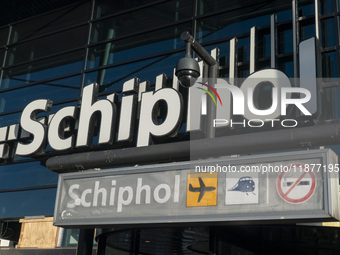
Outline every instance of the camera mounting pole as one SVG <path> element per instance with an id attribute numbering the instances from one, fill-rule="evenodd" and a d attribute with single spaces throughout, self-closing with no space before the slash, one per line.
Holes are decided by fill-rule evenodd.
<path id="1" fill-rule="evenodd" d="M 210 66 L 218 66 L 218 62 L 210 55 L 200 43 L 198 43 L 188 31 L 181 33 L 181 40 L 187 43 L 187 44 L 190 43 L 190 45 L 193 50 L 204 62 Z M 188 51 L 188 47 L 186 47 L 187 52 Z"/>
<path id="2" fill-rule="evenodd" d="M 191 58 L 191 48 L 209 67 L 208 73 L 208 77 L 202 77 L 208 79 L 209 86 L 214 86 L 217 82 L 217 78 L 219 67 L 218 61 L 213 58 L 204 48 L 200 43 L 198 43 L 188 31 L 181 33 L 181 38 L 186 44 L 186 58 Z M 207 119 L 206 134 L 207 138 L 215 138 L 215 128 L 213 127 L 213 123 L 216 113 L 216 109 L 212 101 L 213 100 L 208 100 L 207 111 Z M 215 93 L 211 93 L 211 94 L 215 97 Z M 212 91 L 209 89 L 210 93 Z M 176 74 L 177 76 L 177 71 Z"/>

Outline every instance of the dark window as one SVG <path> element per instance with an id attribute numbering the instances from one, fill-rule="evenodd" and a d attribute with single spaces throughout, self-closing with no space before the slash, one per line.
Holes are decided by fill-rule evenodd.
<path id="1" fill-rule="evenodd" d="M 74 5 L 64 9 L 31 19 L 27 21 L 14 25 L 12 30 L 10 43 L 13 43 L 32 38 L 48 33 L 52 32 L 82 23 L 86 23 L 89 18 L 90 10 L 90 2 Z"/>
<path id="2" fill-rule="evenodd" d="M 6 126 L 8 126 L 14 124 L 18 124 L 20 121 L 21 113 L 14 113 L 16 114 L 12 114 L 4 115 L 0 116 L 0 125 L 1 127 Z"/>
<path id="3" fill-rule="evenodd" d="M 78 72 L 82 69 L 83 66 L 84 50 L 81 50 L 51 58 L 46 59 L 15 67 L 8 69 L 4 71 L 3 79 L 1 85 L 1 89 L 7 88 L 11 88 L 20 86 L 35 82 L 42 80 L 49 79 L 68 74 Z M 79 83 L 72 86 L 76 86 L 79 87 Z"/>
<path id="4" fill-rule="evenodd" d="M 289 77 L 294 77 L 293 64 L 293 57 L 291 56 L 287 57 L 284 57 L 279 59 L 278 63 L 278 69 L 283 72 Z"/>
<path id="5" fill-rule="evenodd" d="M 6 65 L 8 66 L 37 59 L 58 53 L 77 48 L 82 47 L 86 44 L 87 38 L 87 34 L 88 26 L 87 25 L 79 27 L 41 38 L 14 46 L 10 47 L 7 58 Z"/>
<path id="6" fill-rule="evenodd" d="M 0 199 L 1 203 L 0 208 L 0 218 L 16 218 L 28 216 L 45 215 L 53 215 L 54 207 L 55 206 L 56 188 L 51 188 L 47 189 L 43 189 L 25 191 L 9 192 L 0 193 Z M 17 180 L 19 176 L 15 176 L 15 180 Z M 46 168 L 45 171 L 49 171 Z M 36 178 L 33 176 L 30 178 Z"/>
<path id="7" fill-rule="evenodd" d="M 184 47 L 184 43 L 180 38 L 180 34 L 184 31 L 191 30 L 191 23 L 186 23 L 174 27 L 168 28 L 157 31 L 151 32 L 136 36 L 107 43 L 92 47 L 89 50 L 87 66 L 87 70 L 91 68 L 120 62 L 155 54 Z"/>
<path id="8" fill-rule="evenodd" d="M 334 9 L 333 0 L 319 0 L 320 6 L 320 12 L 322 15 L 327 14 L 333 13 L 334 11 Z"/>
<path id="9" fill-rule="evenodd" d="M 313 23 L 300 23 L 300 40 L 302 41 L 309 38 L 314 37 L 315 37 L 315 24 Z"/>
<path id="10" fill-rule="evenodd" d="M 122 65 L 110 68 L 88 73 L 86 74 L 84 86 L 96 82 L 103 86 L 101 91 L 107 90 L 108 91 L 114 90 L 115 91 L 121 91 L 124 82 L 137 76 L 141 81 L 141 82 L 149 80 L 153 84 L 157 75 L 164 73 L 168 76 L 173 76 L 173 71 L 179 58 L 183 57 L 184 53 L 181 52 L 173 55 L 167 55 L 163 56 L 136 62 L 130 64 Z"/>
<path id="11" fill-rule="evenodd" d="M 139 0 L 119 1 L 118 1 L 96 0 L 95 3 L 95 11 L 94 18 L 98 18 L 124 11 L 138 7 L 155 2 L 157 2 L 157 0 Z"/>
<path id="12" fill-rule="evenodd" d="M 271 38 L 269 32 L 259 32 L 257 45 L 256 46 L 258 50 L 258 57 L 259 59 L 263 58 L 267 58 L 270 57 L 271 51 L 271 47 L 270 42 Z"/>
<path id="13" fill-rule="evenodd" d="M 9 27 L 5 27 L 5 28 L 0 29 L 0 47 L 4 47 L 7 43 L 9 30 Z"/>
<path id="14" fill-rule="evenodd" d="M 339 111 L 340 107 L 339 102 L 339 88 L 337 87 L 329 87 L 331 88 L 327 88 L 323 89 L 322 98 L 321 100 L 324 102 L 327 102 L 327 104 L 323 104 L 323 107 L 321 107 L 322 113 L 320 118 L 324 120 L 328 120 L 335 119 L 340 117 L 340 113 Z"/>
<path id="15" fill-rule="evenodd" d="M 221 69 L 220 70 L 219 77 L 223 77 L 228 78 L 229 76 L 229 62 L 230 46 L 229 41 L 228 41 L 204 47 L 209 52 L 214 49 L 217 48 L 219 49 L 219 64 Z"/>
<path id="16" fill-rule="evenodd" d="M 321 21 L 321 39 L 322 47 L 324 48 L 331 47 L 336 45 L 335 28 L 334 18 L 330 18 Z"/>
<path id="17" fill-rule="evenodd" d="M 4 59 L 5 51 L 5 49 L 0 49 L 0 67 L 2 67 Z"/>
<path id="18" fill-rule="evenodd" d="M 265 26 L 269 26 L 270 22 L 270 16 L 268 15 L 255 18 L 249 17 L 248 13 L 243 13 L 238 16 L 231 12 L 226 14 L 218 15 L 208 18 L 200 20 L 198 20 L 198 29 L 196 39 L 202 42 L 230 37 L 246 33 L 249 33 L 251 28 L 255 26 L 259 28 Z"/>
<path id="19" fill-rule="evenodd" d="M 80 76 L 75 76 L 73 77 L 67 78 L 60 80 L 52 81 L 44 83 L 15 90 L 0 93 L 0 112 L 13 111 L 17 110 L 21 110 L 26 107 L 26 105 L 33 101 L 37 99 L 49 99 L 56 102 L 79 97 Z"/>
<path id="20" fill-rule="evenodd" d="M 322 75 L 325 79 L 326 78 L 338 77 L 337 66 L 338 68 L 337 61 L 336 51 L 332 51 L 332 52 L 323 53 L 322 56 Z"/>
<path id="21" fill-rule="evenodd" d="M 270 4 L 271 3 L 265 0 L 250 1 L 228 0 L 230 1 L 222 0 L 218 0 L 214 1 L 208 0 L 198 0 L 198 14 L 201 15 L 218 12 L 223 11 L 229 11 L 236 10 L 240 11 L 244 10 L 248 10 L 248 14 L 252 14 L 254 12 L 260 11 L 268 8 Z M 270 6 L 277 10 L 281 10 L 282 8 L 286 8 L 290 6 L 290 2 L 286 1 L 276 1 L 275 6 Z"/>
<path id="22" fill-rule="evenodd" d="M 315 14 L 315 7 L 314 0 L 309 0 L 305 1 L 299 1 L 298 4 L 298 9 L 299 17 L 301 17 L 313 15 Z"/>
<path id="23" fill-rule="evenodd" d="M 192 13 L 192 0 L 186 0 L 178 2 L 174 1 L 164 3 L 147 8 L 142 9 L 110 18 L 94 23 L 93 26 L 91 36 L 91 42 L 98 42 L 121 37 L 149 30 L 153 28 L 172 23 L 191 17 Z"/>
<path id="24" fill-rule="evenodd" d="M 60 245 L 60 247 L 73 247 L 77 246 L 78 242 L 79 234 L 79 229 L 68 229 L 60 228 L 61 235 L 58 236 L 61 236 Z"/>
<path id="25" fill-rule="evenodd" d="M 293 51 L 293 33 L 291 24 L 286 25 L 278 26 L 278 54 L 285 54 L 292 53 Z"/>
<path id="26" fill-rule="evenodd" d="M 287 8 L 289 9 L 287 10 L 281 11 L 277 13 L 276 12 L 277 18 L 277 22 L 281 23 L 282 22 L 291 21 L 292 19 L 292 13 L 291 6 Z"/>
<path id="27" fill-rule="evenodd" d="M 249 62 L 250 58 L 250 38 L 248 37 L 244 37 L 246 38 L 240 38 L 238 41 L 237 46 L 238 44 L 237 62 L 242 63 Z"/>
<path id="28" fill-rule="evenodd" d="M 56 185 L 58 181 L 58 174 L 55 173 L 46 169 L 46 167 L 42 166 L 39 161 L 34 162 L 24 163 L 17 164 L 5 165 L 0 166 L 0 191 L 5 189 L 22 188 L 34 186 L 50 185 L 54 184 Z M 20 176 L 20 178 L 17 177 Z"/>

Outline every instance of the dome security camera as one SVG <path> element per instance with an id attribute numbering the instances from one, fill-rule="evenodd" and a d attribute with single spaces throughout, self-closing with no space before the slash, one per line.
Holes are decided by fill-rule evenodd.
<path id="1" fill-rule="evenodd" d="M 176 71 L 175 74 L 178 78 L 179 82 L 183 87 L 188 88 L 194 85 L 197 79 L 200 75 L 199 65 L 198 64 L 196 60 L 190 57 L 184 57 L 179 60 L 176 67 Z"/>

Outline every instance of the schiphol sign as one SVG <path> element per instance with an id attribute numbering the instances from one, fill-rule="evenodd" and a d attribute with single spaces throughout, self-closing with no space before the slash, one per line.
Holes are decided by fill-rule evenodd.
<path id="1" fill-rule="evenodd" d="M 58 188 L 54 217 L 54 225 L 67 227 L 74 226 L 95 226 L 111 224 L 115 225 L 153 223 L 213 222 L 275 220 L 279 221 L 287 220 L 291 222 L 331 220 L 339 219 L 339 167 L 336 154 L 332 151 L 327 149 L 241 157 L 237 158 L 222 158 L 210 160 L 133 167 L 76 173 L 60 174 Z"/>
<path id="2" fill-rule="evenodd" d="M 69 151 L 75 148 L 88 148 L 92 147 L 94 132 L 98 132 L 97 146 L 110 145 L 121 142 L 132 142 L 135 138 L 137 147 L 151 145 L 153 139 L 171 137 L 176 136 L 183 122 L 182 118 L 184 114 L 185 105 L 182 97 L 175 85 L 171 88 L 163 86 L 164 80 L 159 81 L 159 77 L 164 79 L 165 75 L 157 77 L 155 91 L 146 91 L 145 83 L 140 83 L 136 77 L 124 83 L 123 88 L 121 102 L 117 102 L 117 94 L 108 95 L 106 99 L 98 99 L 99 85 L 94 83 L 84 87 L 80 106 L 72 106 L 64 107 L 54 114 L 41 118 L 41 112 L 46 116 L 51 110 L 53 103 L 47 99 L 36 100 L 30 103 L 24 108 L 20 121 L 20 135 L 19 131 L 19 124 L 0 128 L 0 136 L 2 140 L 0 158 L 8 158 L 8 144 L 4 136 L 9 140 L 17 140 L 17 144 L 15 154 L 22 156 L 35 156 L 43 154 L 47 144 L 56 151 Z M 279 125 L 285 128 L 296 126 L 296 119 L 287 118 L 287 107 L 294 107 L 300 112 L 300 116 L 310 116 L 317 111 L 315 52 L 315 40 L 313 38 L 300 43 L 300 82 L 299 87 L 293 87 L 292 83 L 284 73 L 275 69 L 268 69 L 259 71 L 252 74 L 238 87 L 219 78 L 215 88 L 222 103 L 216 106 L 216 119 L 208 125 L 221 126 L 239 126 L 260 127 L 267 123 L 274 127 Z M 204 101 L 205 92 L 196 88 L 201 85 L 200 80 L 188 91 L 187 108 L 186 131 L 202 130 L 202 117 L 204 113 L 201 106 Z M 259 100 L 254 95 L 254 91 L 265 83 L 270 84 L 272 101 L 269 109 L 261 109 L 257 106 Z M 166 111 L 161 122 L 157 121 L 158 113 Z M 244 120 L 240 122 L 233 121 L 235 116 L 243 116 Z M 302 62 L 311 55 L 315 57 L 307 62 Z M 301 79 L 306 77 L 312 79 Z"/>

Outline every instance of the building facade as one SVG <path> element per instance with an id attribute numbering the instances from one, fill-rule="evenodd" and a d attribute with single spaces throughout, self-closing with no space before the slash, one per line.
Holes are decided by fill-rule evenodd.
<path id="1" fill-rule="evenodd" d="M 38 216 L 54 216 L 58 177 L 61 173 L 87 170 L 86 163 L 72 163 L 75 167 L 49 166 L 48 161 L 62 156 L 73 160 L 78 154 L 130 148 L 130 158 L 97 168 L 125 167 L 141 163 L 150 164 L 190 160 L 190 155 L 161 157 L 156 150 L 153 157 L 139 161 L 135 148 L 155 146 L 204 139 L 204 133 L 193 129 L 188 132 L 188 89 L 178 85 L 174 69 L 178 60 L 184 56 L 185 43 L 180 39 L 182 32 L 189 31 L 219 62 L 218 76 L 239 87 L 251 74 L 267 69 L 278 70 L 291 79 L 300 78 L 302 74 L 315 74 L 316 110 L 309 116 L 301 116 L 296 109 L 288 108 L 289 119 L 297 119 L 296 128 L 307 128 L 318 126 L 337 125 L 340 114 L 339 100 L 340 46 L 339 28 L 340 2 L 336 0 L 250 1 L 191 0 L 161 1 L 150 0 L 130 1 L 87 0 L 57 1 L 50 0 L 29 3 L 21 1 L 7 2 L 0 19 L 0 61 L 1 65 L 0 110 L 0 238 L 18 242 L 20 237 L 22 219 L 32 219 Z M 339 232 L 337 227 L 307 226 L 298 226 L 294 223 L 255 223 L 223 226 L 216 224 L 134 225 L 127 230 L 122 227 L 97 225 L 97 254 L 210 254 L 260 254 L 310 252 L 317 254 L 336 254 L 340 251 Z M 146 141 L 140 141 L 145 134 L 139 134 L 142 92 L 155 91 L 161 88 L 172 88 L 182 95 L 182 104 L 183 117 L 175 132 L 159 135 L 148 133 Z M 85 141 L 80 143 L 81 121 L 79 115 L 80 107 L 85 109 L 85 93 L 92 84 L 99 84 L 89 95 L 94 100 L 107 100 L 116 106 L 113 137 L 101 139 L 101 127 L 106 125 L 103 117 L 89 117 Z M 274 146 L 269 149 L 259 146 L 258 150 L 252 151 L 239 149 L 217 154 L 223 156 L 296 150 L 315 149 L 322 147 L 331 148 L 338 156 L 340 152 L 339 140 L 335 135 L 328 140 L 308 141 L 290 147 Z M 216 131 L 216 137 L 231 137 L 268 132 L 284 130 L 284 126 L 280 125 L 273 127 L 266 124 L 256 131 L 250 126 L 222 127 Z M 75 250 L 61 251 L 62 247 L 76 247 L 79 228 L 59 230 L 58 242 L 59 252 L 75 252 Z M 69 140 L 70 144 L 60 148 L 50 132 L 54 114 L 65 108 L 73 110 L 55 131 L 61 140 Z M 304 70 L 302 63 L 302 43 L 310 39 L 315 42 L 315 69 Z M 119 127 L 118 118 L 123 122 L 122 101 L 130 95 L 134 95 L 135 116 L 131 125 Z M 265 84 L 255 92 L 257 108 L 266 109 L 272 104 L 271 87 Z M 167 117 L 168 108 L 159 103 L 153 108 L 156 126 L 162 124 Z M 24 115 L 41 123 L 29 130 L 22 125 Z M 39 99 L 50 100 L 27 114 L 23 114 L 31 103 Z M 20 254 L 39 254 L 24 249 L 16 248 Z M 26 146 L 41 138 L 39 145 L 32 149 Z M 133 90 L 124 90 L 124 86 L 133 82 Z M 128 134 L 122 134 L 125 129 L 129 130 Z M 13 249 L 7 249 L 8 255 Z"/>

